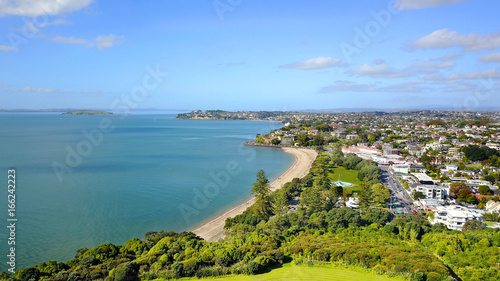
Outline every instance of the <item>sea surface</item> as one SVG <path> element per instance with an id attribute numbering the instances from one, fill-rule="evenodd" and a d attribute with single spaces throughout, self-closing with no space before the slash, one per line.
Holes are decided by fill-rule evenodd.
<path id="1" fill-rule="evenodd" d="M 257 133 L 263 134 L 280 127 L 280 123 L 253 121 L 177 120 L 174 115 L 151 114 L 100 116 L 64 116 L 60 114 L 22 114 L 8 113 L 0 115 L 0 177 L 1 181 L 0 204 L 0 218 L 3 222 L 0 232 L 0 271 L 7 271 L 8 239 L 7 172 L 11 167 L 16 169 L 16 198 L 15 215 L 17 219 L 15 233 L 16 269 L 52 260 L 67 261 L 73 258 L 77 249 L 94 247 L 108 242 L 120 245 L 133 237 L 142 238 L 147 231 L 181 231 L 190 230 L 206 221 L 247 200 L 258 170 L 263 169 L 272 182 L 293 163 L 294 157 L 278 149 L 248 147 L 241 145 L 246 141 L 254 139 Z"/>

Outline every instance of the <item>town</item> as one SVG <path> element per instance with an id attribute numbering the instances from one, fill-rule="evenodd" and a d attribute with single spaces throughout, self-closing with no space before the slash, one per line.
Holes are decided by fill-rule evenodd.
<path id="1" fill-rule="evenodd" d="M 362 159 L 375 162 L 381 169 L 381 182 L 389 189 L 391 196 L 386 203 L 389 210 L 395 214 L 425 212 L 432 224 L 443 223 L 448 229 L 461 230 L 466 224 L 478 227 L 496 228 L 500 227 L 500 187 L 500 114 L 487 112 L 461 112 L 439 111 L 334 113 L 258 112 L 196 111 L 181 117 L 196 119 L 224 119 L 263 120 L 283 122 L 284 127 L 264 135 L 257 135 L 255 141 L 246 144 L 276 147 L 313 147 L 324 153 L 331 155 L 336 150 L 341 150 L 344 155 L 353 154 Z M 356 201 L 352 200 L 348 206 L 356 207 Z M 354 188 L 352 194 L 358 193 Z"/>

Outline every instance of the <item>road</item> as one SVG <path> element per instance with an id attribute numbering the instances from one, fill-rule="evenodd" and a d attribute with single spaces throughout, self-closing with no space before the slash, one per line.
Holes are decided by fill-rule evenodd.
<path id="1" fill-rule="evenodd" d="M 400 214 L 404 214 L 414 212 L 415 209 L 413 203 L 414 200 L 410 197 L 406 191 L 392 174 L 388 167 L 380 167 L 382 171 L 382 175 L 381 180 L 384 185 L 388 187 L 391 195 L 391 201 L 388 205 L 389 210 L 395 215 Z"/>

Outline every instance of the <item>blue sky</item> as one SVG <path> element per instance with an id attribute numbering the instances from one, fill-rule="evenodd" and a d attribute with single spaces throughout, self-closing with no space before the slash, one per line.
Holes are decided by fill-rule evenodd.
<path id="1" fill-rule="evenodd" d="M 89 0 L 0 0 L 0 109 L 89 108 L 111 109 L 128 108 L 258 110 L 290 110 L 346 108 L 429 108 L 445 106 L 455 109 L 476 109 L 500 105 L 500 24 L 498 17 L 500 2 L 496 0 L 402 0 L 389 1 L 367 0 L 348 1 L 332 0 L 328 1 L 194 0 L 109 1 Z"/>

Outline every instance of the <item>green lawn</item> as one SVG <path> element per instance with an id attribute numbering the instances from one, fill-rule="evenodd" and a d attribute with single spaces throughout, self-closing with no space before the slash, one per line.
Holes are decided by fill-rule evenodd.
<path id="1" fill-rule="evenodd" d="M 343 187 L 346 188 L 351 195 L 353 191 L 359 191 L 359 187 L 358 185 L 362 182 L 357 178 L 358 172 L 357 170 L 349 170 L 343 167 L 336 167 L 332 169 L 334 174 L 330 174 L 329 177 L 331 181 L 336 181 L 340 179 L 341 181 L 350 183 L 355 185 L 356 186 L 347 187 Z"/>
<path id="2" fill-rule="evenodd" d="M 470 164 L 466 166 L 473 169 L 478 169 L 482 168 L 482 164 L 480 163 L 476 163 L 474 164 Z"/>
<path id="3" fill-rule="evenodd" d="M 325 280 L 335 280 L 342 281 L 346 280 L 369 281 L 397 281 L 405 279 L 392 277 L 392 278 L 382 275 L 378 275 L 368 272 L 358 271 L 347 269 L 342 269 L 325 266 L 294 266 L 290 264 L 285 264 L 282 268 L 275 269 L 267 273 L 251 276 L 244 275 L 218 278 L 213 278 L 205 279 L 203 280 L 226 281 L 270 281 L 281 280 L 285 281 L 306 280 L 320 281 Z"/>
<path id="4" fill-rule="evenodd" d="M 348 170 L 343 167 L 336 167 L 332 169 L 334 173 L 330 174 L 330 178 L 332 181 L 336 181 L 340 179 L 341 181 L 350 183 L 356 185 L 358 185 L 362 182 L 357 178 L 358 174 L 358 170 Z"/>

